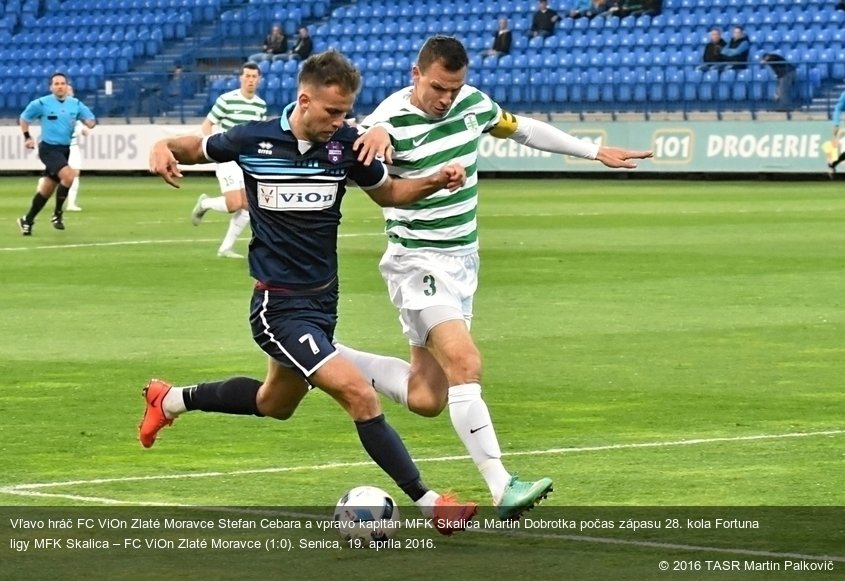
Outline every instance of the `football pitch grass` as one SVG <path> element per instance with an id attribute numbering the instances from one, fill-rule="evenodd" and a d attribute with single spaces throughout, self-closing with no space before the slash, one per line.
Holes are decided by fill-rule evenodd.
<path id="1" fill-rule="evenodd" d="M 430 486 L 481 502 L 481 528 L 447 538 L 427 529 L 406 527 L 395 535 L 403 546 L 382 551 L 299 547 L 300 542 L 340 539 L 333 531 L 273 529 L 145 530 L 77 527 L 77 518 L 213 520 L 266 518 L 300 524 L 330 517 L 336 500 L 353 485 L 379 485 L 400 501 L 403 520 L 420 514 L 367 457 L 346 414 L 322 392 L 311 392 L 290 421 L 196 413 L 181 416 L 148 451 L 136 441 L 144 383 L 153 376 L 181 385 L 239 375 L 263 377 L 266 359 L 251 339 L 247 316 L 251 285 L 245 262 L 215 257 L 229 217 L 209 211 L 201 227 L 192 227 L 188 216 L 199 192 L 216 192 L 216 179 L 189 174 L 179 191 L 152 177 L 83 176 L 79 213 L 65 213 L 66 232 L 49 226 L 50 200 L 29 239 L 21 236 L 14 222 L 29 207 L 34 177 L 0 179 L 0 269 L 1 274 L 0 503 L 5 506 L 0 529 L 0 579 L 82 577 L 266 578 L 487 579 L 496 574 L 533 579 L 762 579 L 845 578 L 845 264 L 845 190 L 840 183 L 566 179 L 529 181 L 482 178 L 479 216 L 482 264 L 473 331 L 484 358 L 483 386 L 508 468 L 526 478 L 551 476 L 556 491 L 529 515 L 537 527 L 494 529 L 487 488 L 444 415 L 422 419 L 385 400 L 386 417 L 400 432 Z M 340 242 L 341 288 L 339 339 L 356 348 L 407 358 L 407 347 L 376 266 L 385 244 L 379 208 L 355 188 L 346 196 Z M 263 549 L 134 549 L 123 545 L 125 538 L 175 540 L 262 540 Z M 73 519 L 70 530 L 21 529 L 14 519 Z M 67 540 L 99 537 L 121 544 L 110 549 L 68 549 Z M 33 547 L 46 536 L 66 542 L 60 550 Z M 269 550 L 269 538 L 293 541 L 293 551 Z M 717 518 L 740 523 L 732 528 L 715 527 Z M 623 522 L 642 524 L 637 530 L 619 528 Z"/>

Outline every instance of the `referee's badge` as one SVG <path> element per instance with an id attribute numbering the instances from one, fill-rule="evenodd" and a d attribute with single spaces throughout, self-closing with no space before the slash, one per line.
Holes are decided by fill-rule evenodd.
<path id="1" fill-rule="evenodd" d="M 343 152 L 343 146 L 340 142 L 336 141 L 331 141 L 327 143 L 326 148 L 328 151 L 328 159 L 332 164 L 336 164 L 340 162 L 342 158 Z"/>

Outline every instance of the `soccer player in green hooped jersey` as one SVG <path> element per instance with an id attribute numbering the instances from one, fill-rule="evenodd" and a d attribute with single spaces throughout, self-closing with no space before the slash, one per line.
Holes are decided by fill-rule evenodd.
<path id="1" fill-rule="evenodd" d="M 222 196 L 210 197 L 203 193 L 199 197 L 192 211 L 192 224 L 199 225 L 208 209 L 231 213 L 230 223 L 226 234 L 218 250 L 218 256 L 226 258 L 244 258 L 234 251 L 234 244 L 249 222 L 243 174 L 240 167 L 234 162 L 217 164 L 216 173 Z M 246 122 L 266 119 L 267 107 L 266 102 L 256 94 L 257 88 L 260 81 L 260 70 L 256 64 L 249 62 L 242 65 L 240 79 L 240 88 L 225 93 L 219 96 L 201 126 L 201 130 L 204 135 L 210 135 L 216 125 L 221 132 Z"/>
<path id="2" fill-rule="evenodd" d="M 413 85 L 390 96 L 360 124 L 366 131 L 356 143 L 361 160 L 368 161 L 383 154 L 394 176 L 411 178 L 430 174 L 449 162 L 458 162 L 467 169 L 467 183 L 455 192 L 442 191 L 412 205 L 384 210 L 389 245 L 379 265 L 410 345 L 410 365 L 403 360 L 357 351 L 338 344 L 339 352 L 355 363 L 378 391 L 423 416 L 436 416 L 448 405 L 452 424 L 487 483 L 501 519 L 516 519 L 553 491 L 552 479 L 522 480 L 505 469 L 489 410 L 481 396 L 481 357 L 469 331 L 479 263 L 476 215 L 478 190 L 477 157 L 479 137 L 488 132 L 496 138 L 509 138 L 535 149 L 596 160 L 612 168 L 636 168 L 635 160 L 651 157 L 651 152 L 598 146 L 573 137 L 545 123 L 504 112 L 488 95 L 464 83 L 469 60 L 464 46 L 455 38 L 435 35 L 424 42 L 412 71 Z"/>

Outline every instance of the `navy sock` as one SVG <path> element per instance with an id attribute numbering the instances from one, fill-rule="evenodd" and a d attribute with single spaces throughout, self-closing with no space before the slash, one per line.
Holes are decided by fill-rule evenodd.
<path id="1" fill-rule="evenodd" d="M 241 415 L 254 415 L 263 418 L 263 414 L 258 411 L 256 397 L 262 382 L 253 378 L 243 377 L 234 377 L 218 382 L 201 383 L 194 387 L 183 389 L 182 393 L 183 401 L 188 411 L 195 410 Z"/>
<path id="2" fill-rule="evenodd" d="M 365 449 L 370 456 L 396 483 L 413 501 L 419 500 L 428 490 L 421 481 L 419 472 L 397 432 L 386 422 L 384 415 L 381 414 L 373 419 L 355 422 L 359 437 Z"/>
<path id="3" fill-rule="evenodd" d="M 65 202 L 68 196 L 69 188 L 61 184 L 60 183 L 56 191 L 56 201 L 55 214 L 60 216 L 62 213 L 62 209 Z"/>
<path id="4" fill-rule="evenodd" d="M 841 153 L 837 160 L 832 163 L 831 167 L 835 168 L 837 165 L 844 161 L 845 161 L 845 152 Z"/>
<path id="5" fill-rule="evenodd" d="M 30 224 L 34 222 L 35 218 L 45 205 L 48 198 L 46 198 L 40 194 L 36 193 L 33 198 L 30 210 L 25 217 L 26 222 Z"/>

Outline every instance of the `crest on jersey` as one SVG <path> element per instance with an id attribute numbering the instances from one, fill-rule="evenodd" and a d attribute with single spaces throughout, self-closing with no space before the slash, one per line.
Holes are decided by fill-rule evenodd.
<path id="1" fill-rule="evenodd" d="M 342 158 L 343 152 L 343 146 L 340 142 L 336 141 L 331 141 L 327 143 L 326 148 L 328 152 L 328 158 L 331 163 L 336 164 L 340 162 Z"/>
<path id="2" fill-rule="evenodd" d="M 472 132 L 477 132 L 479 125 L 475 114 L 469 114 L 464 117 L 464 121 L 467 128 Z"/>
<path id="3" fill-rule="evenodd" d="M 257 153 L 263 154 L 272 155 L 272 150 L 273 144 L 267 141 L 263 141 L 258 143 L 258 148 Z"/>

